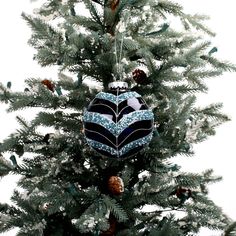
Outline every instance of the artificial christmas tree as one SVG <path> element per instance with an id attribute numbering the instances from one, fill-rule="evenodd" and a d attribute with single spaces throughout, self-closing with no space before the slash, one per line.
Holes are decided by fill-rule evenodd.
<path id="1" fill-rule="evenodd" d="M 236 70 L 235 66 L 219 60 L 214 56 L 217 49 L 204 40 L 204 32 L 210 36 L 214 35 L 203 23 L 205 16 L 186 14 L 178 3 L 165 0 L 70 0 L 64 1 L 48 0 L 36 11 L 34 16 L 23 14 L 24 18 L 32 28 L 32 36 L 29 42 L 36 50 L 34 58 L 43 66 L 59 66 L 60 72 L 58 80 L 26 79 L 27 90 L 20 92 L 11 91 L 11 82 L 5 86 L 0 83 L 0 100 L 9 104 L 9 111 L 37 108 L 37 114 L 32 120 L 28 121 L 21 117 L 16 117 L 22 127 L 3 141 L 0 146 L 0 177 L 12 173 L 22 176 L 12 197 L 13 205 L 0 204 L 0 233 L 15 227 L 19 228 L 18 236 L 109 235 L 171 236 L 194 235 L 203 227 L 223 230 L 229 225 L 224 234 L 229 235 L 236 227 L 208 197 L 207 185 L 221 179 L 215 177 L 210 169 L 198 174 L 181 172 L 181 167 L 171 163 L 171 158 L 178 155 L 193 155 L 194 144 L 203 141 L 209 136 L 215 134 L 215 127 L 229 119 L 220 112 L 221 104 L 214 104 L 201 108 L 195 107 L 196 93 L 208 91 L 203 79 L 220 75 L 225 71 Z M 87 108 L 98 92 L 108 91 L 108 85 L 117 79 L 128 82 L 131 94 L 140 94 L 154 114 L 154 125 L 152 140 L 132 155 L 125 158 L 110 158 L 90 148 L 86 140 L 87 136 L 83 121 Z M 99 82 L 95 88 L 84 79 Z M 50 128 L 47 132 L 42 126 Z M 83 15 L 85 6 L 88 11 Z M 103 135 L 109 139 L 104 131 Z"/>

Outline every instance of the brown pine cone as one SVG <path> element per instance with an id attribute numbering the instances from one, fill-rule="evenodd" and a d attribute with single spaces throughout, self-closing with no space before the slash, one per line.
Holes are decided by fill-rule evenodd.
<path id="1" fill-rule="evenodd" d="M 116 218 L 112 215 L 110 214 L 109 218 L 110 228 L 108 230 L 101 233 L 100 236 L 115 236 L 115 234 L 117 222 Z"/>
<path id="2" fill-rule="evenodd" d="M 111 5 L 112 12 L 113 11 L 115 11 L 117 7 L 118 6 L 120 1 L 118 0 L 112 0 Z"/>
<path id="3" fill-rule="evenodd" d="M 111 194 L 112 193 L 114 195 L 119 195 L 123 193 L 124 191 L 124 186 L 123 181 L 120 177 L 116 176 L 111 176 L 108 181 L 108 188 Z"/>
<path id="4" fill-rule="evenodd" d="M 55 87 L 53 83 L 49 80 L 47 79 L 45 79 L 40 82 L 47 87 L 50 91 L 54 92 Z"/>
<path id="5" fill-rule="evenodd" d="M 138 84 L 145 85 L 149 83 L 151 82 L 149 81 L 146 74 L 143 70 L 139 69 L 135 69 L 132 73 L 134 81 Z"/>

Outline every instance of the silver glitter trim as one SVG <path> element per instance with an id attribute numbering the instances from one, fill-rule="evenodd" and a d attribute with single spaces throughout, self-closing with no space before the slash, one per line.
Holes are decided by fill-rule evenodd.
<path id="1" fill-rule="evenodd" d="M 127 82 L 119 81 L 114 81 L 116 82 L 112 82 L 108 84 L 108 88 L 113 90 L 118 89 L 123 90 L 127 90 L 128 88 L 128 84 Z"/>

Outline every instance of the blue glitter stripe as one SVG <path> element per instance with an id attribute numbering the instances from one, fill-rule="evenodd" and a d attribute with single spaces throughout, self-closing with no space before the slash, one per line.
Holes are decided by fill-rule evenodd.
<path id="1" fill-rule="evenodd" d="M 114 149 L 106 145 L 96 141 L 86 138 L 87 142 L 91 147 L 101 150 L 106 151 L 112 155 L 117 156 L 118 154 L 118 152 Z"/>
<path id="2" fill-rule="evenodd" d="M 118 96 L 118 99 L 119 103 L 120 103 L 127 99 L 135 97 L 135 98 L 140 97 L 142 96 L 140 95 L 136 92 L 125 92 L 127 93 L 123 93 Z"/>
<path id="3" fill-rule="evenodd" d="M 107 100 L 117 105 L 117 101 L 118 103 L 118 104 L 126 100 L 127 99 L 135 97 L 135 98 L 140 97 L 142 96 L 140 95 L 136 92 L 128 92 L 120 94 L 117 98 L 117 96 L 110 93 L 101 92 L 96 95 L 96 98 L 98 98 L 102 99 Z"/>
<path id="4" fill-rule="evenodd" d="M 101 92 L 97 94 L 96 97 L 97 98 L 107 100 L 116 104 L 117 102 L 117 96 L 114 95 L 109 93 Z"/>
<path id="5" fill-rule="evenodd" d="M 102 126 L 112 133 L 112 134 L 116 136 L 116 125 L 113 121 L 102 115 L 98 113 L 85 111 L 84 113 L 83 120 L 84 122 L 88 122 L 97 124 Z"/>
<path id="6" fill-rule="evenodd" d="M 129 114 L 124 116 L 117 124 L 113 122 L 113 121 L 102 115 L 98 113 L 85 111 L 87 112 L 84 113 L 84 122 L 88 122 L 97 124 L 102 126 L 111 132 L 113 135 L 118 136 L 123 132 L 123 130 L 130 126 L 132 124 L 138 121 L 147 120 L 153 120 L 154 118 L 152 111 L 148 110 L 138 110 L 140 111 L 135 111 Z"/>
<path id="7" fill-rule="evenodd" d="M 124 129 L 125 129 L 131 125 L 132 124 L 138 121 L 147 120 L 152 120 L 154 119 L 154 115 L 152 111 L 150 110 L 138 110 L 140 111 L 135 111 L 127 115 L 123 116 L 123 118 L 118 122 L 118 126 L 116 128 L 118 135 L 122 133 Z"/>
<path id="8" fill-rule="evenodd" d="M 150 133 L 150 134 L 142 138 L 136 140 L 128 144 L 121 149 L 120 148 L 119 155 L 120 156 L 121 156 L 125 154 L 129 151 L 139 146 L 141 146 L 145 145 L 151 141 L 153 136 L 153 132 Z"/>

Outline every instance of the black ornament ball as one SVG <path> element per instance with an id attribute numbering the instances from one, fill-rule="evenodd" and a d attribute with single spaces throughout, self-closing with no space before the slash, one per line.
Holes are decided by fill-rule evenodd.
<path id="1" fill-rule="evenodd" d="M 132 156 L 138 153 L 146 145 L 151 141 L 153 134 L 153 118 L 154 116 L 152 111 L 148 109 L 147 105 L 139 94 L 135 92 L 127 90 L 127 83 L 121 82 L 116 82 L 109 84 L 110 90 L 107 92 L 102 92 L 98 93 L 85 112 L 83 117 L 84 123 L 84 131 L 88 144 L 100 154 L 107 157 L 124 158 Z"/>

